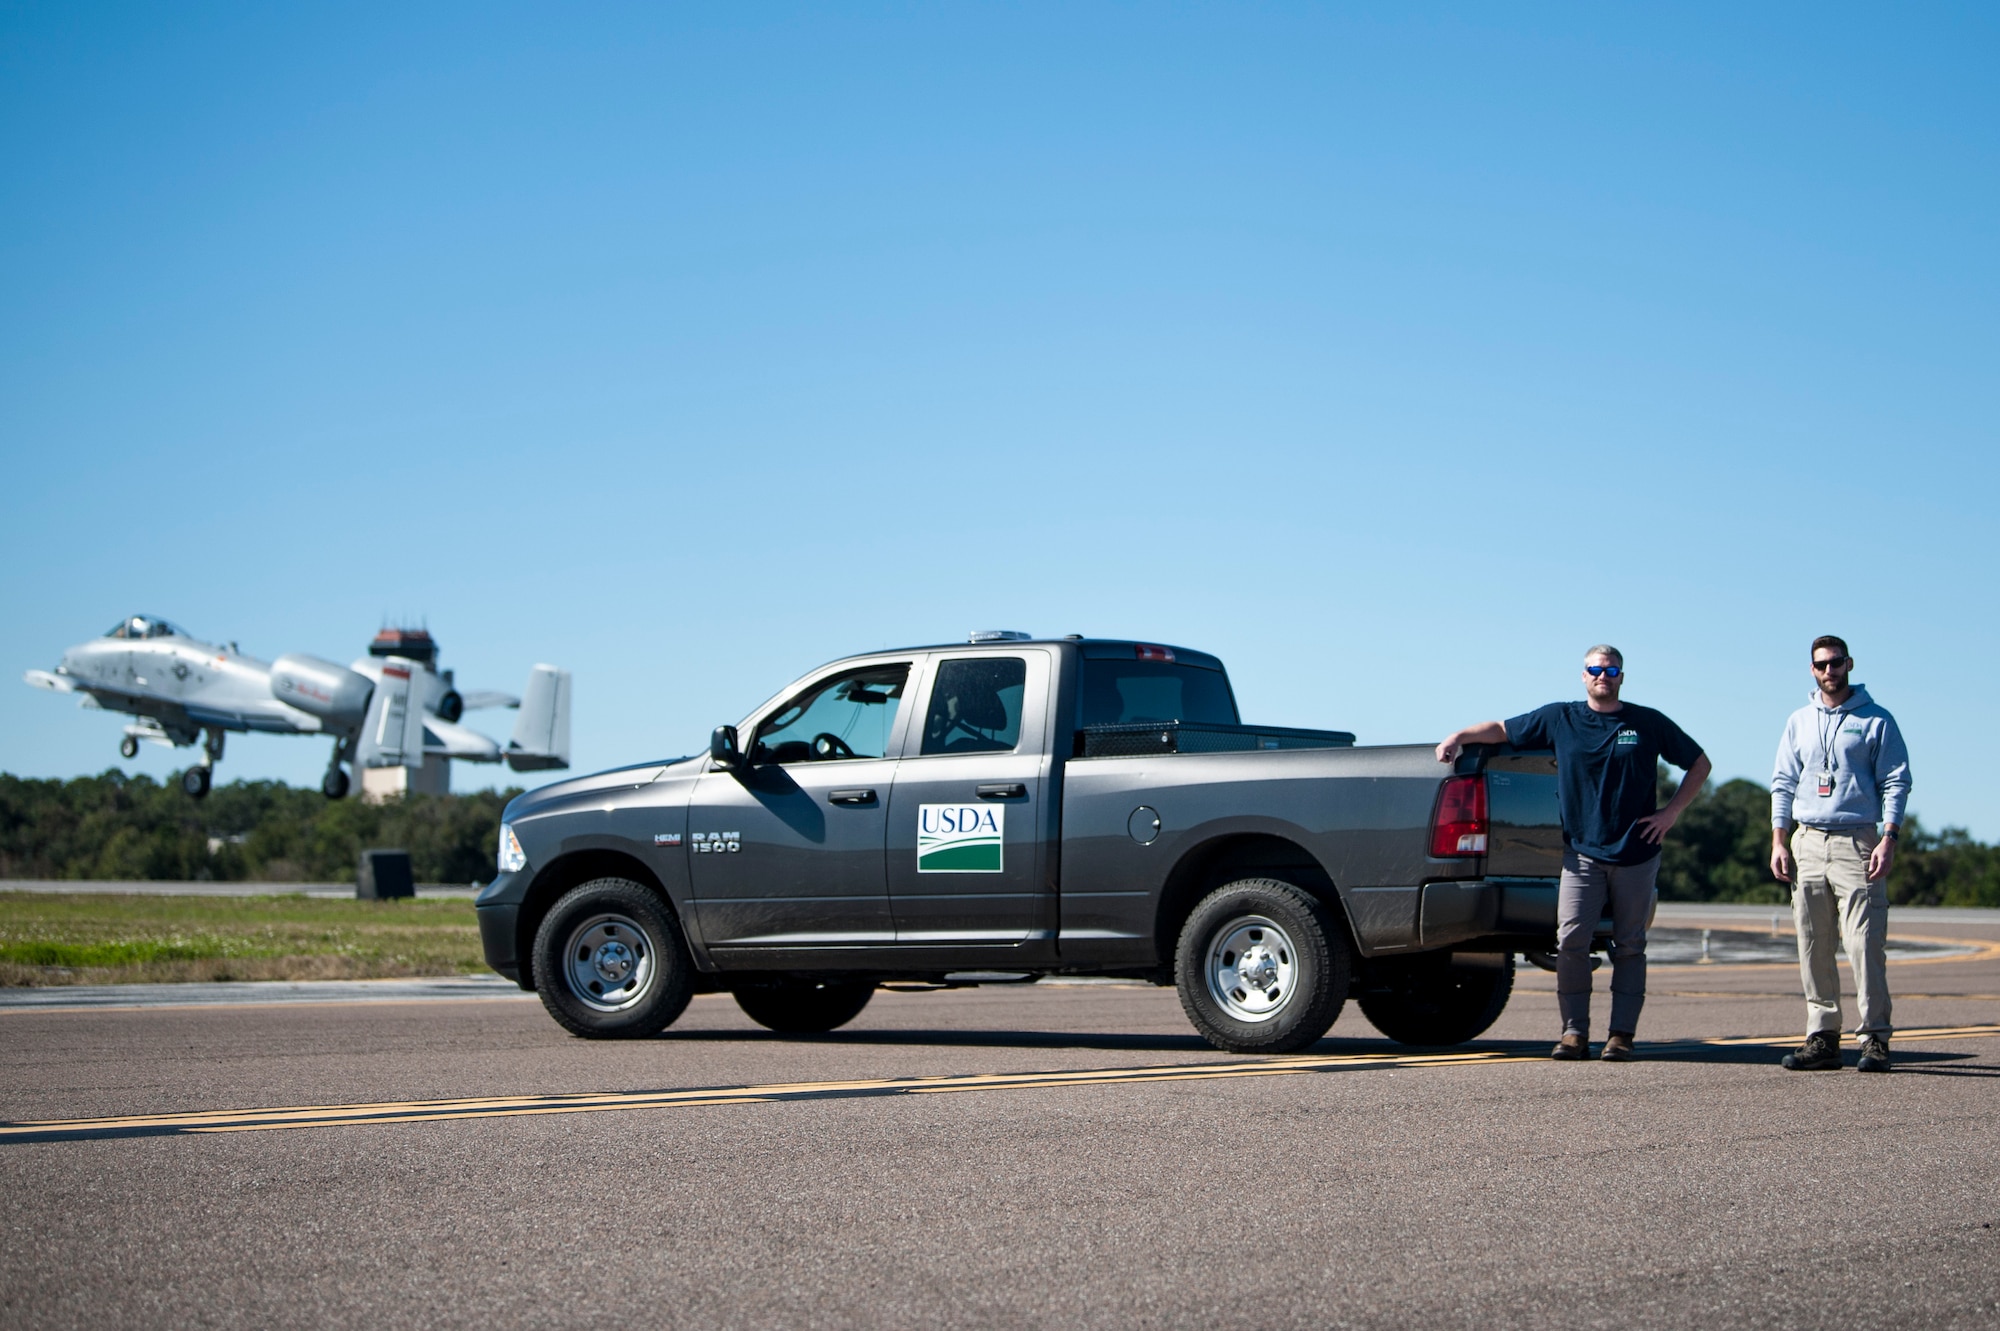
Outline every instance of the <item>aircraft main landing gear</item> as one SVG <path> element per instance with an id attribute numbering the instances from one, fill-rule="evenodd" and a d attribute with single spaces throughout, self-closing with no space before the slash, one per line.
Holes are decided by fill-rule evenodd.
<path id="1" fill-rule="evenodd" d="M 138 741 L 136 737 L 131 735 L 126 735 L 122 739 L 119 747 L 119 751 L 122 757 L 128 760 L 136 758 L 138 750 Z"/>
<path id="2" fill-rule="evenodd" d="M 336 742 L 321 784 L 321 792 L 327 799 L 336 801 L 345 797 L 350 789 L 350 778 L 342 766 L 343 757 L 351 762 L 355 761 L 354 736 L 349 733 Z"/>
<path id="3" fill-rule="evenodd" d="M 225 732 L 221 728 L 210 727 L 206 729 L 202 756 L 196 765 L 185 770 L 181 777 L 181 786 L 186 794 L 197 801 L 204 798 L 210 790 L 213 766 L 223 756 Z"/>

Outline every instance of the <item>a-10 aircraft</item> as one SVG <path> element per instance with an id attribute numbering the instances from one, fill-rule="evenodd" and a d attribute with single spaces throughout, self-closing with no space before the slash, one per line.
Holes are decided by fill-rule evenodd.
<path id="1" fill-rule="evenodd" d="M 335 742 L 321 790 L 330 799 L 343 798 L 351 784 L 342 764 L 360 768 L 420 766 L 427 755 L 489 764 L 503 761 L 516 771 L 568 768 L 571 672 L 548 665 L 534 665 L 521 699 L 498 692 L 457 692 L 451 671 L 436 670 L 437 645 L 426 630 L 384 629 L 349 668 L 304 654 L 286 654 L 270 664 L 227 647 L 199 641 L 164 619 L 134 615 L 113 626 L 104 636 L 68 649 L 54 671 L 28 670 L 24 680 L 35 687 L 81 695 L 82 705 L 132 714 L 119 750 L 129 760 L 141 741 L 184 747 L 203 742 L 199 759 L 182 774 L 182 788 L 196 800 L 206 795 L 228 731 L 326 736 Z M 519 715 L 506 747 L 457 723 L 465 710 L 483 707 L 518 707 Z"/>

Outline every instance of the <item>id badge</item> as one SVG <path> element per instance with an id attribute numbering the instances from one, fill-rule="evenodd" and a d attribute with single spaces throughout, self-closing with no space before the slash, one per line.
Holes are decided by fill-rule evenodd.
<path id="1" fill-rule="evenodd" d="M 1830 770 L 1823 770 L 1819 773 L 1817 785 L 1817 796 L 1822 797 L 1830 797 L 1834 792 L 1834 773 Z"/>

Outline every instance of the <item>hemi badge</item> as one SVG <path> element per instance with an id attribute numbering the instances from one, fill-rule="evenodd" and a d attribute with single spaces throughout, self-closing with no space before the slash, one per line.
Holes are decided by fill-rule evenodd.
<path id="1" fill-rule="evenodd" d="M 682 845 L 682 833 L 659 833 L 654 836 L 654 845 L 664 847 L 678 847 Z"/>

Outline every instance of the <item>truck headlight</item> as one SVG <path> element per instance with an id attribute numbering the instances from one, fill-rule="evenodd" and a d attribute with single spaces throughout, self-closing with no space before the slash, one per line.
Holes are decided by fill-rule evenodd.
<path id="1" fill-rule="evenodd" d="M 500 827 L 497 860 L 498 871 L 502 873 L 517 873 L 527 866 L 527 858 L 511 826 L 503 822 Z"/>

